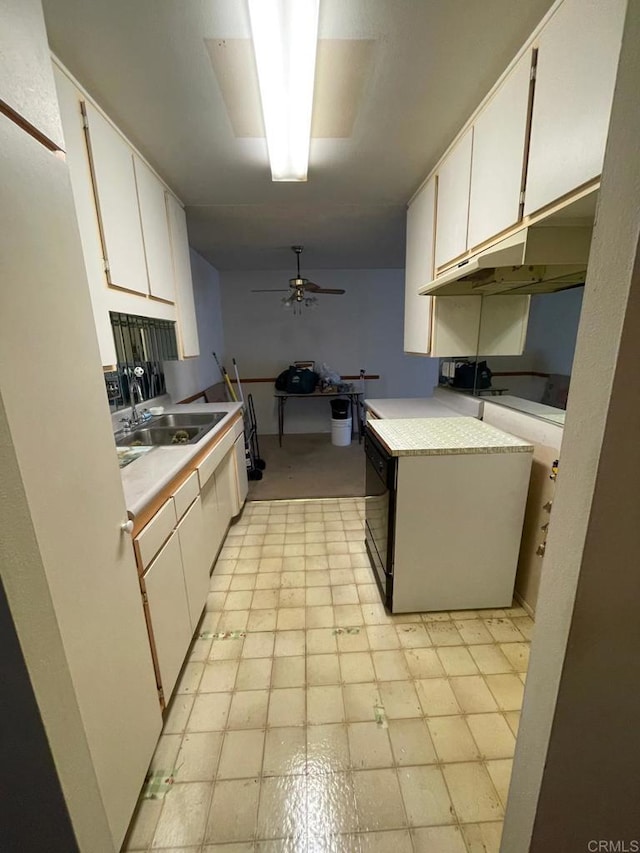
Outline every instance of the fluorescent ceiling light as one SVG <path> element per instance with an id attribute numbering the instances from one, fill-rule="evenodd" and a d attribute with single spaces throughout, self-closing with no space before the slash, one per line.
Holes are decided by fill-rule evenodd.
<path id="1" fill-rule="evenodd" d="M 319 0 L 248 0 L 252 34 L 262 105 L 266 136 L 273 181 L 307 181 L 319 16 Z"/>

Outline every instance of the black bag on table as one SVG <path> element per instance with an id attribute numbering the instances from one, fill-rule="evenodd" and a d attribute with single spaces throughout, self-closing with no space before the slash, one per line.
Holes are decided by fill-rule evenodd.
<path id="1" fill-rule="evenodd" d="M 492 371 L 488 368 L 486 360 L 478 363 L 476 372 L 476 362 L 467 362 L 457 366 L 456 365 L 453 383 L 453 387 L 469 390 L 474 388 L 481 389 L 487 389 L 491 387 Z"/>
<path id="2" fill-rule="evenodd" d="M 319 375 L 313 371 L 307 368 L 302 368 L 291 365 L 276 378 L 275 385 L 276 389 L 291 394 L 298 394 L 313 393 L 319 380 Z"/>

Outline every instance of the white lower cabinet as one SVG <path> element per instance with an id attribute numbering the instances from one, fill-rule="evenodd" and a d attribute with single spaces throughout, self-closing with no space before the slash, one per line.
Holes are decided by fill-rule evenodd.
<path id="1" fill-rule="evenodd" d="M 182 565 L 182 559 L 178 534 L 174 532 L 167 541 L 144 574 L 143 578 L 153 629 L 153 638 L 165 702 L 169 700 L 181 668 L 193 634 Z"/>
<path id="2" fill-rule="evenodd" d="M 242 434 L 236 440 L 234 444 L 234 456 L 236 475 L 236 498 L 233 504 L 233 516 L 236 516 L 240 511 L 244 503 L 248 493 L 248 479 L 245 452 L 245 448 L 244 435 Z"/>
<path id="3" fill-rule="evenodd" d="M 198 496 L 178 524 L 177 529 L 182 559 L 183 574 L 191 625 L 191 634 L 196 629 L 206 600 L 209 587 L 209 575 L 213 557 L 207 547 L 202 500 Z"/>
<path id="4" fill-rule="evenodd" d="M 228 524 L 232 517 L 237 513 L 236 509 L 238 491 L 235 461 L 233 448 L 226 455 L 216 470 L 215 474 L 219 513 L 224 527 L 225 533 Z"/>

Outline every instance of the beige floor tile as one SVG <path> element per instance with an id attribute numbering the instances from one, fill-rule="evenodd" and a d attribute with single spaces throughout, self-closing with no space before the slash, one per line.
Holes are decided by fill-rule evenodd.
<path id="1" fill-rule="evenodd" d="M 386 768 L 392 767 L 394 763 L 387 730 L 379 726 L 374 722 L 360 722 L 348 724 L 349 748 L 352 768 L 358 770 L 363 769 Z"/>
<path id="2" fill-rule="evenodd" d="M 257 580 L 256 587 L 252 601 L 252 609 L 268 609 L 272 610 L 276 608 L 278 603 L 280 584 L 280 574 L 276 573 L 268 573 L 263 575 L 259 575 Z"/>
<path id="3" fill-rule="evenodd" d="M 336 636 L 331 628 L 316 628 L 307 630 L 306 634 L 307 654 L 311 655 L 320 654 L 335 654 L 337 650 Z"/>
<path id="4" fill-rule="evenodd" d="M 244 632 L 239 632 L 235 635 L 222 638 L 217 638 L 213 640 L 209 657 L 210 660 L 232 660 L 239 659 L 242 653 L 244 641 Z"/>
<path id="5" fill-rule="evenodd" d="M 524 685 L 517 675 L 507 674 L 501 675 L 490 675 L 486 676 L 487 683 L 501 710 L 508 711 L 521 709 L 524 690 Z"/>
<path id="6" fill-rule="evenodd" d="M 281 582 L 283 587 L 294 588 L 299 588 L 305 586 L 305 572 L 302 570 L 295 570 L 287 569 L 287 563 L 291 563 L 293 561 L 300 561 L 304 562 L 304 558 L 299 558 L 284 558 L 284 566 L 281 577 Z"/>
<path id="7" fill-rule="evenodd" d="M 197 845 L 201 844 L 204 838 L 204 830 L 211 793 L 211 783 L 196 782 L 194 783 L 177 783 L 172 786 L 171 795 L 166 797 L 153 839 L 152 848 Z"/>
<path id="8" fill-rule="evenodd" d="M 197 695 L 194 702 L 187 726 L 187 731 L 194 732 L 218 731 L 224 729 L 226 725 L 230 706 L 232 693 L 208 693 Z"/>
<path id="9" fill-rule="evenodd" d="M 305 631 L 285 631 L 276 633 L 274 653 L 276 657 L 305 655 Z"/>
<path id="10" fill-rule="evenodd" d="M 150 764 L 149 770 L 153 772 L 160 772 L 170 774 L 176 765 L 177 756 L 180 748 L 182 737 L 180 734 L 164 734 L 160 737 Z"/>
<path id="11" fill-rule="evenodd" d="M 437 762 L 437 756 L 424 720 L 418 719 L 390 719 L 388 723 L 388 731 L 396 764 L 399 766 L 431 764 Z"/>
<path id="12" fill-rule="evenodd" d="M 492 760 L 487 762 L 487 769 L 496 789 L 504 807 L 506 807 L 512 770 L 513 759 L 500 759 L 498 760 Z"/>
<path id="13" fill-rule="evenodd" d="M 306 709 L 305 704 L 306 700 L 305 689 L 301 687 L 277 689 L 271 691 L 268 715 L 268 724 L 275 727 L 294 726 L 301 726 L 305 724 Z"/>
<path id="14" fill-rule="evenodd" d="M 237 574 L 232 576 L 229 588 L 230 591 L 254 591 L 257 578 L 257 573 L 253 574 Z"/>
<path id="15" fill-rule="evenodd" d="M 367 625 L 377 626 L 378 625 L 389 625 L 392 623 L 392 619 L 379 599 L 377 602 L 369 603 L 364 603 L 361 605 L 364 622 Z"/>
<path id="16" fill-rule="evenodd" d="M 223 660 L 221 661 L 208 661 L 204 667 L 204 671 L 200 682 L 199 689 L 199 693 L 222 692 L 227 692 L 234 689 L 238 667 L 238 660 Z"/>
<path id="17" fill-rule="evenodd" d="M 352 832 L 358 829 L 357 813 L 352 779 L 350 773 L 338 773 L 328 774 L 310 774 L 307 779 L 307 798 L 308 832 L 310 840 L 332 835 L 340 845 L 337 849 L 341 850 L 344 846 L 344 836 L 335 837 L 336 833 Z M 315 849 L 319 851 L 324 848 L 309 846 L 309 850 Z"/>
<path id="18" fill-rule="evenodd" d="M 333 541 L 327 543 L 328 562 L 330 570 L 339 570 L 346 569 L 351 570 L 351 562 L 346 541 Z"/>
<path id="19" fill-rule="evenodd" d="M 421 706 L 414 685 L 408 681 L 393 681 L 391 682 L 382 682 L 378 684 L 382 706 L 388 719 L 394 719 L 409 718 L 421 716 Z"/>
<path id="20" fill-rule="evenodd" d="M 206 829 L 206 841 L 220 843 L 253 840 L 256 829 L 257 815 L 260 786 L 259 778 L 240 780 L 220 781 L 215 784 L 212 802 Z"/>
<path id="21" fill-rule="evenodd" d="M 196 636 L 192 643 L 187 660 L 190 662 L 203 662 L 208 659 L 212 644 L 212 639 L 200 639 Z"/>
<path id="22" fill-rule="evenodd" d="M 444 764 L 443 771 L 458 818 L 463 823 L 471 823 L 503 819 L 503 809 L 487 771 L 481 763 L 475 763 Z"/>
<path id="23" fill-rule="evenodd" d="M 218 622 L 219 624 L 221 613 L 212 613 L 205 609 L 198 630 L 199 636 L 206 635 L 207 633 L 211 634 L 217 630 Z"/>
<path id="24" fill-rule="evenodd" d="M 196 693 L 205 667 L 204 662 L 190 662 L 185 665 L 182 670 L 181 675 L 176 685 L 175 692 L 180 694 L 191 693 Z"/>
<path id="25" fill-rule="evenodd" d="M 131 823 L 122 850 L 127 851 L 136 851 L 147 850 L 151 844 L 157 823 L 163 804 L 162 800 L 143 800 L 139 801 Z"/>
<path id="26" fill-rule="evenodd" d="M 416 688 L 423 712 L 427 716 L 442 716 L 460 713 L 460 708 L 448 680 L 443 678 L 429 678 L 416 681 Z"/>
<path id="27" fill-rule="evenodd" d="M 303 542 L 297 543 L 288 543 L 285 541 L 283 552 L 283 556 L 286 558 L 287 557 L 304 556 L 305 547 Z"/>
<path id="28" fill-rule="evenodd" d="M 369 650 L 368 638 L 364 629 L 356 625 L 358 630 L 350 633 L 344 632 L 336 635 L 338 650 L 340 653 L 351 652 L 359 652 Z"/>
<path id="29" fill-rule="evenodd" d="M 257 837 L 264 839 L 288 837 L 306 838 L 307 817 L 306 798 L 306 776 L 292 776 L 270 777 L 263 778 L 260 787 L 260 802 L 258 816 Z"/>
<path id="30" fill-rule="evenodd" d="M 396 630 L 401 647 L 408 649 L 416 649 L 425 648 L 431 646 L 431 640 L 424 624 L 410 623 L 412 624 L 404 624 L 396 625 Z"/>
<path id="31" fill-rule="evenodd" d="M 508 660 L 501 651 L 498 645 L 493 644 L 491 645 L 484 645 L 472 646 L 469 650 L 480 671 L 484 674 L 511 673 L 513 668 Z"/>
<path id="32" fill-rule="evenodd" d="M 509 643 L 507 644 L 500 644 L 500 649 L 512 665 L 513 669 L 519 673 L 526 673 L 529 662 L 529 643 Z"/>
<path id="33" fill-rule="evenodd" d="M 206 605 L 206 610 L 212 612 L 221 612 L 224 606 L 224 605 L 228 592 L 209 592 L 207 596 Z"/>
<path id="34" fill-rule="evenodd" d="M 451 686 L 464 713 L 479 713 L 496 711 L 498 707 L 482 676 L 463 676 L 461 677 L 454 677 L 450 679 Z"/>
<path id="35" fill-rule="evenodd" d="M 247 626 L 247 632 L 251 633 L 259 631 L 273 631 L 276 629 L 277 615 L 277 609 L 259 609 L 255 610 L 251 610 Z"/>
<path id="36" fill-rule="evenodd" d="M 330 579 L 328 570 L 324 571 L 306 571 L 305 584 L 306 588 L 311 588 L 323 586 L 330 586 Z"/>
<path id="37" fill-rule="evenodd" d="M 432 717 L 426 721 L 438 756 L 442 762 L 472 761 L 479 760 L 480 756 L 475 742 L 466 724 L 464 717 L 460 716 L 452 716 L 448 717 Z"/>
<path id="38" fill-rule="evenodd" d="M 338 605 L 333 608 L 334 610 L 335 625 L 345 627 L 358 626 L 362 626 L 364 623 L 361 606 L 357 605 Z"/>
<path id="39" fill-rule="evenodd" d="M 235 688 L 240 691 L 253 690 L 261 690 L 268 689 L 271 685 L 272 660 L 268 658 L 252 658 L 241 660 L 239 665 L 235 684 Z"/>
<path id="40" fill-rule="evenodd" d="M 305 603 L 307 607 L 322 606 L 331 605 L 332 600 L 331 595 L 331 589 L 330 585 L 325 587 L 310 587 L 306 588 L 306 598 Z"/>
<path id="41" fill-rule="evenodd" d="M 236 562 L 234 570 L 234 574 L 253 574 L 257 573 L 260 560 L 256 558 L 246 558 L 242 552 L 245 549 L 241 549 L 241 553 L 240 557 Z"/>
<path id="42" fill-rule="evenodd" d="M 377 585 L 374 583 L 365 583 L 363 584 L 359 584 L 357 590 L 359 599 L 362 604 L 373 603 L 379 603 L 380 599 L 380 594 Z"/>
<path id="43" fill-rule="evenodd" d="M 395 627 L 391 625 L 367 625 L 366 630 L 367 635 L 371 649 L 379 651 L 398 649 L 400 644 Z"/>
<path id="44" fill-rule="evenodd" d="M 487 629 L 482 620 L 476 618 L 474 619 L 455 620 L 454 624 L 465 643 L 469 645 L 488 644 L 493 643 L 493 637 Z"/>
<path id="45" fill-rule="evenodd" d="M 403 653 L 399 650 L 390 650 L 386 651 L 372 651 L 372 658 L 377 680 L 382 681 L 405 680 L 409 679 L 409 673 Z"/>
<path id="46" fill-rule="evenodd" d="M 374 708 L 381 703 L 380 693 L 378 687 L 375 683 L 363 683 L 361 684 L 347 684 L 343 687 L 343 691 L 346 719 L 351 722 L 360 721 L 371 721 L 375 719 L 375 715 Z"/>
<path id="47" fill-rule="evenodd" d="M 324 532 L 318 532 L 314 533 L 305 534 L 305 556 L 307 557 L 323 556 L 328 558 L 328 553 L 326 545 Z"/>
<path id="48" fill-rule="evenodd" d="M 525 616 L 513 617 L 512 621 L 515 626 L 525 638 L 526 640 L 531 641 L 533 638 L 534 621 L 527 615 L 523 615 Z"/>
<path id="49" fill-rule="evenodd" d="M 176 761 L 176 774 L 178 782 L 205 781 L 212 781 L 215 777 L 223 739 L 223 732 L 203 732 L 186 734 L 183 739 Z"/>
<path id="50" fill-rule="evenodd" d="M 245 639 L 242 654 L 242 658 L 267 658 L 273 655 L 275 636 L 275 632 L 255 632 L 253 633 L 248 633 Z"/>
<path id="51" fill-rule="evenodd" d="M 218 631 L 225 632 L 244 631 L 247 625 L 249 616 L 249 610 L 225 610 L 221 615 L 218 624 Z"/>
<path id="52" fill-rule="evenodd" d="M 359 824 L 362 831 L 370 831 L 401 828 L 407 825 L 406 817 L 396 771 L 391 769 L 371 770 L 354 771 L 353 778 Z"/>
<path id="53" fill-rule="evenodd" d="M 306 556 L 305 561 L 305 569 L 307 572 L 324 571 L 328 571 L 329 569 L 328 557 L 324 555 L 319 555 L 315 556 Z"/>
<path id="54" fill-rule="evenodd" d="M 339 656 L 342 681 L 346 683 L 372 682 L 375 678 L 374 670 L 371 655 L 366 652 L 358 652 L 356 653 L 346 653 Z"/>
<path id="55" fill-rule="evenodd" d="M 306 608 L 306 625 L 307 629 L 324 628 L 329 628 L 334 626 L 335 622 L 334 610 L 332 606 L 313 606 Z"/>
<path id="56" fill-rule="evenodd" d="M 466 824 L 461 827 L 461 831 L 467 845 L 468 853 L 499 853 L 502 833 L 502 822 L 489 822 L 491 823 L 470 824 Z"/>
<path id="57" fill-rule="evenodd" d="M 463 645 L 463 639 L 456 627 L 452 622 L 433 622 L 427 625 L 427 630 L 434 646 L 452 646 Z"/>
<path id="58" fill-rule="evenodd" d="M 452 676 L 459 676 L 477 674 L 478 670 L 476 665 L 467 648 L 460 646 L 453 646 L 449 647 L 439 647 L 437 651 L 438 656 L 447 675 Z"/>
<path id="59" fill-rule="evenodd" d="M 225 735 L 217 773 L 217 779 L 229 779 L 252 778 L 259 775 L 262 766 L 264 745 L 264 730 L 249 730 L 247 731 L 228 731 Z"/>
<path id="60" fill-rule="evenodd" d="M 481 758 L 488 759 L 512 758 L 515 747 L 515 738 L 502 714 L 489 714 L 471 715 L 467 716 L 467 723 L 478 746 Z"/>
<path id="61" fill-rule="evenodd" d="M 510 619 L 506 618 L 491 618 L 483 620 L 485 625 L 492 636 L 495 642 L 503 643 L 523 641 L 523 637 Z"/>
<path id="62" fill-rule="evenodd" d="M 305 607 L 289 607 L 278 610 L 277 627 L 278 631 L 287 630 L 296 630 L 305 628 Z"/>
<path id="63" fill-rule="evenodd" d="M 306 675 L 305 660 L 304 656 L 288 657 L 277 657 L 273 660 L 272 679 L 271 684 L 272 688 L 277 688 L 298 687 L 306 685 Z"/>
<path id="64" fill-rule="evenodd" d="M 413 853 L 413 849 L 410 835 L 408 830 L 392 830 L 390 831 L 361 833 L 358 837 L 360 841 L 359 853 L 391 853 Z"/>
<path id="65" fill-rule="evenodd" d="M 307 688 L 307 720 L 309 724 L 319 724 L 341 722 L 345 721 L 345 712 L 341 686 L 316 686 Z"/>
<path id="66" fill-rule="evenodd" d="M 232 573 L 224 574 L 220 574 L 216 571 L 210 578 L 209 590 L 212 592 L 225 592 L 230 588 L 233 577 Z"/>
<path id="67" fill-rule="evenodd" d="M 308 685 L 320 685 L 339 684 L 341 680 L 338 654 L 307 655 L 307 681 Z"/>
<path id="68" fill-rule="evenodd" d="M 299 608 L 304 608 L 306 599 L 306 587 L 287 587 L 280 590 L 279 602 L 278 607 L 281 608 L 288 608 L 292 607 Z"/>
<path id="69" fill-rule="evenodd" d="M 414 829 L 411 834 L 414 847 L 414 853 L 467 853 L 467 851 L 460 828 L 456 826 L 434 826 Z"/>
<path id="70" fill-rule="evenodd" d="M 446 611 L 437 611 L 433 612 L 422 612 L 422 619 L 425 623 L 430 624 L 436 622 L 446 622 L 451 620 L 450 614 Z"/>
<path id="71" fill-rule="evenodd" d="M 306 731 L 304 727 L 279 727 L 269 729 L 266 734 L 262 772 L 263 776 L 277 776 L 297 774 L 304 774 L 306 770 Z"/>
<path id="72" fill-rule="evenodd" d="M 332 603 L 335 605 L 339 605 L 358 604 L 360 601 L 357 588 L 355 584 L 336 586 L 331 587 L 332 593 Z"/>
<path id="73" fill-rule="evenodd" d="M 163 730 L 163 734 L 178 733 L 182 733 L 185 731 L 187 724 L 194 702 L 194 696 L 190 695 L 177 695 L 176 693 L 171 701 L 165 718 Z"/>
<path id="74" fill-rule="evenodd" d="M 354 567 L 354 574 L 356 583 L 361 584 L 370 584 L 374 581 L 373 577 L 371 567 L 366 567 L 358 568 Z"/>
<path id="75" fill-rule="evenodd" d="M 237 692 L 233 695 L 227 723 L 229 729 L 254 729 L 263 728 L 266 724 L 269 695 L 268 691 L 261 691 L 254 690 Z"/>
<path id="76" fill-rule="evenodd" d="M 442 664 L 435 649 L 431 648 L 415 648 L 404 650 L 405 657 L 409 671 L 412 677 L 419 679 L 429 678 L 441 676 L 445 674 Z"/>
<path id="77" fill-rule="evenodd" d="M 310 775 L 321 773 L 332 773 L 340 771 L 346 771 L 349 767 L 349 753 L 347 729 L 345 724 L 310 725 L 306 730 L 307 742 L 307 768 Z"/>
<path id="78" fill-rule="evenodd" d="M 513 734 L 517 737 L 519 727 L 520 719 L 520 711 L 508 711 L 503 713 L 506 720 Z"/>
<path id="79" fill-rule="evenodd" d="M 282 559 L 284 554 L 284 545 L 280 544 L 266 544 L 262 546 L 261 553 L 261 560 L 265 559 L 276 558 Z M 258 571 L 262 570 L 259 566 Z"/>
<path id="80" fill-rule="evenodd" d="M 442 774 L 439 768 L 435 766 L 415 766 L 398 768 L 398 775 L 409 826 L 429 826 L 449 824 L 454 822 L 455 818 L 452 812 L 451 803 Z"/>

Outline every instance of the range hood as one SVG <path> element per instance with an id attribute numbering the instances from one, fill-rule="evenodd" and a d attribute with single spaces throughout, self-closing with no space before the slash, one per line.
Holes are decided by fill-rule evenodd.
<path id="1" fill-rule="evenodd" d="M 569 288 L 584 283 L 592 234 L 592 226 L 546 225 L 526 227 L 489 247 L 442 274 L 417 290 L 420 295 L 455 295 L 530 294 L 552 292 Z"/>

